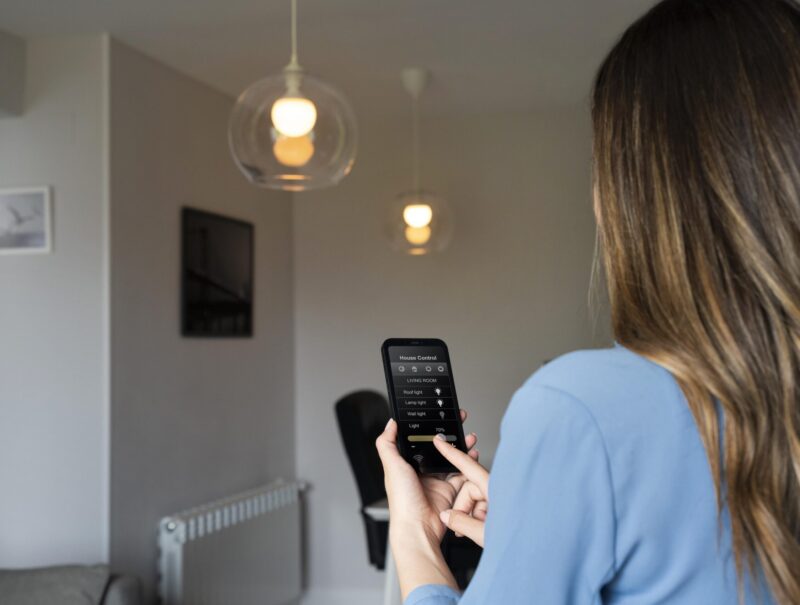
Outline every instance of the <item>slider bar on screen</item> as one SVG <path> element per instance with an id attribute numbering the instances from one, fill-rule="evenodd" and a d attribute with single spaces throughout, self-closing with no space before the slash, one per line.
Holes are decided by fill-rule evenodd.
<path id="1" fill-rule="evenodd" d="M 436 435 L 408 435 L 408 441 L 413 442 L 432 442 Z M 457 441 L 457 437 L 455 435 L 451 435 L 447 434 L 449 435 L 444 435 L 446 441 L 451 442 Z"/>

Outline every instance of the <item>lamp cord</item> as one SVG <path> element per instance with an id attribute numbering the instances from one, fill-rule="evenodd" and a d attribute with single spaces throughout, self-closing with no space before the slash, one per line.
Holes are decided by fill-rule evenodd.
<path id="1" fill-rule="evenodd" d="M 291 0 L 291 51 L 290 66 L 299 67 L 297 48 L 297 0 Z"/>
<path id="2" fill-rule="evenodd" d="M 419 116 L 419 95 L 413 95 L 412 100 L 412 181 L 414 193 L 419 193 L 420 189 L 420 139 Z"/>

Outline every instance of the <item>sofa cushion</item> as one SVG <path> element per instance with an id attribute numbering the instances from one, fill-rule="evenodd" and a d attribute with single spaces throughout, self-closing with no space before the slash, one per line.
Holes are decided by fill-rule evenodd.
<path id="1" fill-rule="evenodd" d="M 63 605 L 100 605 L 109 577 L 108 567 L 103 565 L 83 566 L 76 565 L 22 570 L 0 570 L 0 602 L 4 605 L 41 605 L 47 603 Z"/>
<path id="2" fill-rule="evenodd" d="M 142 601 L 141 590 L 141 585 L 139 579 L 134 576 L 128 575 L 112 575 L 108 586 L 103 605 L 141 605 Z"/>

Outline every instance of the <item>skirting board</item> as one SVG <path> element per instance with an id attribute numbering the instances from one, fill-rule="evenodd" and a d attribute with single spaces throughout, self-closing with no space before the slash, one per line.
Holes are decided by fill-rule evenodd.
<path id="1" fill-rule="evenodd" d="M 305 592 L 302 598 L 301 605 L 380 605 L 383 601 L 383 591 L 372 589 L 310 589 Z"/>

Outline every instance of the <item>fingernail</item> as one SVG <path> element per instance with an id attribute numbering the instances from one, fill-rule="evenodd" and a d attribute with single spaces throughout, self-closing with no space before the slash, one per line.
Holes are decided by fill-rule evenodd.
<path id="1" fill-rule="evenodd" d="M 450 512 L 449 510 L 445 510 L 440 513 L 440 518 L 442 522 L 446 525 L 449 523 L 450 516 Z"/>
<path id="2" fill-rule="evenodd" d="M 392 424 L 393 420 L 391 417 L 387 422 L 385 429 L 386 428 L 387 428 Z"/>
<path id="3" fill-rule="evenodd" d="M 441 441 L 446 441 L 446 439 L 445 435 L 441 433 L 437 433 L 435 436 L 435 439 L 437 439 Z"/>
<path id="4" fill-rule="evenodd" d="M 477 437 L 477 434 L 474 432 L 469 433 L 474 437 Z"/>

